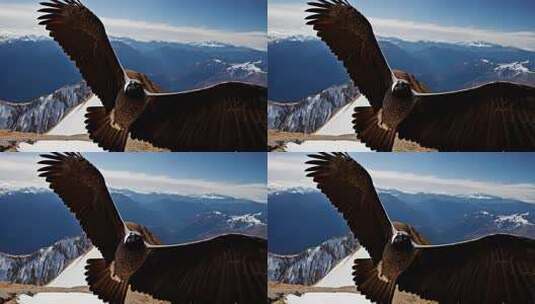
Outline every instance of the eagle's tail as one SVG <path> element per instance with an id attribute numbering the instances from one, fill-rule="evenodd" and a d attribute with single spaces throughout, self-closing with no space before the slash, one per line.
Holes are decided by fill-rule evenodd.
<path id="1" fill-rule="evenodd" d="M 391 304 L 395 290 L 395 282 L 388 282 L 380 278 L 376 267 L 373 263 L 371 259 L 355 259 L 353 269 L 353 280 L 357 286 L 357 290 L 367 298 L 376 303 L 381 304 Z"/>
<path id="2" fill-rule="evenodd" d="M 120 130 L 111 126 L 111 119 L 109 114 L 104 107 L 89 107 L 86 116 L 86 120 L 85 122 L 90 138 L 98 144 L 98 145 L 106 150 L 114 152 L 122 152 L 125 150 L 126 142 L 128 138 L 128 130 Z"/>
<path id="3" fill-rule="evenodd" d="M 352 122 L 358 139 L 372 149 L 381 152 L 388 152 L 392 151 L 393 146 L 396 133 L 394 130 L 385 130 L 378 125 L 378 119 L 377 114 L 372 107 L 356 107 L 354 111 L 353 118 L 354 118 Z"/>
<path id="4" fill-rule="evenodd" d="M 125 299 L 128 288 L 128 282 L 124 282 L 113 278 L 109 266 L 104 259 L 89 259 L 85 268 L 86 270 L 85 274 L 87 283 L 89 284 L 90 291 L 107 303 L 114 304 L 123 304 Z"/>

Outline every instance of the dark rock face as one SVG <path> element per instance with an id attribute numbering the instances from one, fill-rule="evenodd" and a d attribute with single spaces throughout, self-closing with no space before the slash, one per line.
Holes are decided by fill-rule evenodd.
<path id="1" fill-rule="evenodd" d="M 360 94 L 357 88 L 347 83 L 346 85 L 334 86 L 294 103 L 288 103 L 268 102 L 268 128 L 288 132 L 294 132 L 313 133 L 323 126 L 339 109 L 358 98 Z"/>
<path id="2" fill-rule="evenodd" d="M 13 255 L 0 253 L 0 281 L 4 281 L 14 283 L 38 285 L 43 285 L 48 283 L 58 276 L 72 261 L 88 251 L 92 246 L 90 240 L 84 236 L 61 240 L 48 247 L 43 248 L 33 253 L 26 255 Z"/>

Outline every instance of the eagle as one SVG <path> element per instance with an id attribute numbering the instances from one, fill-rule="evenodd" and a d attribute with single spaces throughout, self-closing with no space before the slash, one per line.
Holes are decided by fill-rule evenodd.
<path id="1" fill-rule="evenodd" d="M 381 51 L 369 21 L 345 0 L 319 0 L 315 2 L 309 2 L 307 24 L 312 25 L 317 34 L 344 65 L 351 79 L 368 100 L 371 106 L 355 108 L 352 122 L 358 139 L 374 150 L 381 151 L 391 151 L 396 137 L 417 143 L 421 146 L 442 151 L 535 151 L 535 87 L 507 82 L 495 82 L 457 91 L 438 93 L 424 93 L 417 90 L 406 80 L 393 73 Z"/>
<path id="2" fill-rule="evenodd" d="M 130 137 L 137 140 L 148 142 L 154 146 L 175 151 L 265 151 L 267 146 L 267 88 L 260 86 L 239 82 L 225 82 L 199 89 L 173 93 L 165 93 L 144 74 L 123 68 L 109 41 L 103 24 L 100 19 L 78 0 L 53 0 L 41 3 L 39 24 L 45 26 L 51 36 L 74 62 L 93 92 L 102 101 L 103 107 L 89 107 L 85 122 L 90 138 L 107 151 L 125 151 L 126 140 Z"/>
<path id="3" fill-rule="evenodd" d="M 44 177 L 52 189 L 76 217 L 87 236 L 101 253 L 104 258 L 87 260 L 85 277 L 90 290 L 101 299 L 110 304 L 123 304 L 129 286 L 134 291 L 148 294 L 157 299 L 169 301 L 176 304 L 207 304 L 211 303 L 236 304 L 265 303 L 267 296 L 267 240 L 260 238 L 237 234 L 227 234 L 204 240 L 184 244 L 162 245 L 158 238 L 145 227 L 134 223 L 124 222 L 111 197 L 101 172 L 81 155 L 76 153 L 53 153 L 44 155 L 39 163 L 43 166 L 38 169 L 40 177 Z"/>
<path id="4" fill-rule="evenodd" d="M 306 164 L 312 165 L 306 169 L 307 177 L 312 177 L 317 186 L 343 216 L 355 236 L 370 255 L 370 259 L 355 259 L 353 277 L 358 291 L 376 303 L 391 304 L 395 290 L 415 294 L 424 299 L 446 303 L 479 303 L 494 304 L 533 303 L 535 299 L 535 240 L 506 234 L 494 234 L 471 240 L 451 244 L 431 245 L 410 225 L 399 223 L 392 223 L 384 209 L 378 196 L 371 177 L 367 171 L 347 154 L 341 153 L 321 153 L 310 155 Z"/>

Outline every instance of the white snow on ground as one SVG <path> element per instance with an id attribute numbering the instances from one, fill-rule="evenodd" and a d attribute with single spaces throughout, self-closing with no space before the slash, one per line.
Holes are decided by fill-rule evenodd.
<path id="1" fill-rule="evenodd" d="M 369 258 L 369 256 L 365 249 L 361 247 L 359 250 L 345 258 L 336 266 L 321 280 L 314 287 L 329 287 L 336 288 L 340 287 L 353 286 L 352 273 L 353 260 L 357 258 Z M 299 297 L 300 296 L 291 295 L 287 296 L 287 304 L 328 304 L 332 303 L 341 304 L 370 304 L 372 303 L 363 296 L 364 295 L 351 293 L 307 293 Z"/>
<path id="2" fill-rule="evenodd" d="M 93 106 L 100 106 L 102 105 L 98 97 L 94 96 L 85 102 L 79 105 L 72 110 L 52 129 L 46 135 L 63 135 L 67 136 L 83 134 L 87 134 L 85 127 L 85 115 L 87 112 L 87 108 Z M 47 152 L 51 151 L 60 152 L 100 152 L 104 151 L 96 143 L 87 141 L 38 141 L 34 144 L 22 143 L 16 148 L 20 152 Z"/>
<path id="3" fill-rule="evenodd" d="M 49 287 L 63 287 L 68 288 L 87 285 L 85 278 L 85 268 L 88 259 L 97 258 L 103 258 L 97 248 L 93 247 L 88 253 L 79 257 L 75 260 L 66 268 L 61 272 L 59 276 L 55 278 L 52 282 L 47 285 Z"/>
<path id="4" fill-rule="evenodd" d="M 17 151 L 22 152 L 48 152 L 52 151 L 57 152 L 103 152 L 102 148 L 98 147 L 98 145 L 92 142 L 86 141 L 39 141 L 33 144 L 22 143 L 17 147 Z"/>
<path id="5" fill-rule="evenodd" d="M 354 133 L 352 122 L 353 118 L 352 117 L 355 106 L 369 106 L 367 99 L 363 96 L 361 96 L 354 101 L 343 107 L 322 127 L 314 135 L 329 135 L 334 136 L 345 135 Z M 289 142 L 286 149 L 287 152 L 315 152 L 319 151 L 330 152 L 371 152 L 372 150 L 367 147 L 363 143 L 355 141 L 333 141 L 306 141 L 300 144 Z"/>
<path id="6" fill-rule="evenodd" d="M 372 303 L 363 296 L 359 294 L 347 293 L 306 293 L 300 297 L 293 295 L 287 296 L 287 303 L 290 304 L 348 304 L 368 304 Z"/>
<path id="7" fill-rule="evenodd" d="M 321 287 L 336 288 L 350 286 L 354 286 L 352 271 L 353 273 L 353 268 L 354 260 L 358 258 L 361 259 L 365 259 L 370 258 L 366 250 L 362 247 L 354 253 L 345 258 L 336 265 L 325 277 L 315 284 L 316 287 Z"/>
<path id="8" fill-rule="evenodd" d="M 371 150 L 367 147 L 363 143 L 354 141 L 321 141 L 306 141 L 301 144 L 297 144 L 292 142 L 287 143 L 286 150 L 288 152 L 315 152 L 319 151 L 326 152 L 371 152 Z"/>
<path id="9" fill-rule="evenodd" d="M 352 116 L 354 112 L 354 108 L 358 106 L 370 106 L 368 100 L 362 94 L 354 101 L 341 108 L 332 118 L 315 133 L 317 135 L 334 135 L 334 136 L 350 134 L 354 134 L 353 124 L 352 123 L 353 119 Z"/>
<path id="10" fill-rule="evenodd" d="M 93 96 L 88 100 L 86 102 L 82 103 L 73 109 L 62 119 L 60 123 L 50 130 L 47 134 L 50 135 L 73 135 L 86 134 L 87 132 L 85 128 L 85 116 L 88 107 L 97 106 L 102 106 L 102 104 L 97 96 Z"/>
<path id="11" fill-rule="evenodd" d="M 52 304 L 65 303 L 88 304 L 102 304 L 104 303 L 95 296 L 96 295 L 86 293 L 38 293 L 32 297 L 27 295 L 21 295 L 18 299 L 18 303 L 23 304 Z"/>
<path id="12" fill-rule="evenodd" d="M 47 285 L 49 287 L 60 287 L 69 288 L 82 286 L 86 286 L 87 284 L 85 280 L 85 266 L 88 259 L 93 258 L 103 258 L 97 248 L 93 248 L 89 252 L 73 261 L 57 278 Z M 18 303 L 23 304 L 51 304 L 66 303 L 89 304 L 103 304 L 103 302 L 95 295 L 87 293 L 39 293 L 33 296 L 21 295 L 18 299 Z"/>

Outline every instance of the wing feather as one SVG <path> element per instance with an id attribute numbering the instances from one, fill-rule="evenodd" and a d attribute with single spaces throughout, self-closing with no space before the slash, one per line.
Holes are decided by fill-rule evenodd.
<path id="1" fill-rule="evenodd" d="M 363 15 L 346 1 L 334 0 L 325 0 L 327 1 L 311 2 L 307 3 L 312 7 L 306 11 L 313 14 L 306 17 L 307 24 L 312 25 L 318 36 L 328 45 L 331 50 L 344 65 L 354 83 L 368 100 L 375 110 L 381 109 L 385 93 L 393 85 L 393 75 L 375 37 L 371 24 Z"/>
<path id="2" fill-rule="evenodd" d="M 98 17 L 78 1 L 54 1 L 40 3 L 45 7 L 38 11 L 45 14 L 38 17 L 41 25 L 45 25 L 51 37 L 58 42 L 65 52 L 75 63 L 84 78 L 95 94 L 99 97 L 108 112 L 114 107 L 117 92 L 125 86 L 125 75 L 109 41 L 103 24 Z"/>
<path id="3" fill-rule="evenodd" d="M 45 166 L 38 169 L 40 177 L 44 177 L 53 191 L 62 199 L 64 203 L 76 217 L 84 231 L 92 242 L 100 251 L 108 263 L 115 258 L 116 247 L 125 236 L 125 226 L 111 198 L 102 175 L 94 166 L 79 154 L 75 153 L 62 154 L 58 153 L 41 155 L 44 159 L 38 163 Z"/>
<path id="4" fill-rule="evenodd" d="M 494 82 L 471 89 L 454 92 L 434 94 L 417 94 L 418 100 L 411 113 L 399 126 L 399 134 L 400 138 L 416 142 L 425 147 L 437 149 L 441 151 L 535 151 L 535 87 L 505 82 Z"/>
<path id="5" fill-rule="evenodd" d="M 354 235 L 367 250 L 375 265 L 381 260 L 384 247 L 390 240 L 393 234 L 393 227 L 379 199 L 370 176 L 367 171 L 347 154 L 339 153 L 330 154 L 322 153 L 309 156 L 312 160 L 306 162 L 313 166 L 306 170 L 316 183 L 318 188 L 328 197 L 331 202 L 343 215 Z"/>
<path id="6" fill-rule="evenodd" d="M 471 241 L 448 245 L 434 246 L 418 246 L 418 254 L 412 265 L 399 276 L 398 281 L 400 290 L 417 294 L 424 298 L 442 303 L 486 303 L 491 304 L 514 303 L 532 303 L 535 298 L 535 240 L 503 234 L 497 234 Z"/>
<path id="7" fill-rule="evenodd" d="M 267 91 L 265 87 L 236 82 L 227 82 L 203 89 L 171 94 L 153 94 L 149 104 L 142 115 L 131 127 L 132 138 L 146 141 L 161 148 L 166 148 L 175 151 L 265 151 L 267 147 Z"/>
<path id="8" fill-rule="evenodd" d="M 213 238 L 208 240 L 181 245 L 167 246 L 151 246 L 151 251 L 142 267 L 131 277 L 130 282 L 133 290 L 149 294 L 159 299 L 170 301 L 177 304 L 187 304 L 192 303 L 207 304 L 211 303 L 232 304 L 266 303 L 267 299 L 267 240 L 259 238 L 233 234 Z"/>

